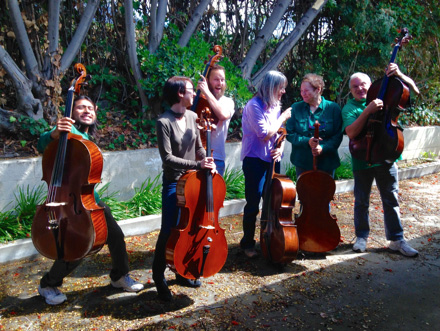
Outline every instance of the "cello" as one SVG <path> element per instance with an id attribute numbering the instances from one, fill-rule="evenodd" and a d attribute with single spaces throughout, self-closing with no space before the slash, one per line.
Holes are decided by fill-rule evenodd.
<path id="1" fill-rule="evenodd" d="M 299 198 L 301 204 L 300 213 L 295 215 L 295 223 L 297 227 L 299 242 L 299 249 L 310 252 L 320 253 L 330 251 L 337 247 L 340 241 L 340 230 L 338 226 L 336 217 L 329 212 L 329 203 L 333 198 L 336 187 L 335 182 L 331 175 L 323 171 L 317 170 L 317 157 L 313 155 L 313 170 L 304 172 L 297 178 L 297 190 Z M 319 124 L 317 120 L 314 125 L 314 138 L 319 140 Z"/>
<path id="2" fill-rule="evenodd" d="M 355 158 L 363 160 L 370 164 L 381 163 L 392 163 L 403 153 L 404 145 L 403 128 L 397 122 L 401 111 L 405 108 L 409 101 L 410 91 L 408 86 L 398 78 L 394 76 L 388 77 L 386 74 L 384 77 L 374 82 L 370 87 L 367 94 L 367 105 L 376 98 L 383 101 L 383 109 L 369 116 L 365 129 L 359 136 L 349 142 L 349 148 L 351 153 Z M 402 29 L 400 38 L 396 38 L 396 44 L 393 49 L 392 55 L 389 63 L 394 63 L 399 49 L 412 38 L 409 34 L 408 28 Z"/>
<path id="3" fill-rule="evenodd" d="M 180 218 L 178 226 L 172 229 L 171 233 L 166 246 L 166 260 L 169 267 L 183 277 L 189 279 L 207 278 L 219 272 L 226 261 L 228 250 L 224 229 L 219 226 L 218 217 L 219 210 L 223 205 L 226 194 L 226 186 L 222 176 L 217 173 L 213 174 L 209 168 L 200 170 L 190 170 L 178 179 L 176 190 L 177 196 L 177 204 L 180 208 Z M 211 138 L 212 120 L 209 108 L 205 108 L 198 120 L 199 125 L 206 133 L 206 149 L 207 155 L 211 155 Z"/>
<path id="4" fill-rule="evenodd" d="M 43 179 L 48 185 L 48 194 L 44 204 L 37 206 L 31 229 L 32 240 L 35 247 L 40 254 L 51 259 L 62 259 L 66 261 L 73 261 L 81 259 L 87 255 L 98 252 L 107 241 L 107 227 L 104 212 L 104 208 L 97 205 L 94 195 L 94 186 L 100 182 L 103 165 L 103 159 L 100 149 L 92 142 L 85 139 L 81 136 L 66 132 L 61 132 L 59 138 L 51 142 L 45 150 L 42 159 Z M 74 67 L 78 75 L 72 82 L 68 91 L 64 116 L 71 117 L 74 93 L 79 94 L 81 85 L 88 79 L 85 68 L 82 64 L 78 63 Z"/>
<path id="5" fill-rule="evenodd" d="M 296 226 L 292 220 L 292 211 L 295 205 L 296 195 L 296 191 L 294 183 L 288 176 L 279 174 L 275 172 L 275 160 L 272 160 L 270 168 L 266 176 L 263 194 L 263 206 L 261 215 L 260 244 L 263 256 L 270 261 L 276 264 L 288 264 L 296 258 L 298 250 L 298 238 Z M 279 136 L 275 142 L 274 149 L 279 148 L 286 137 L 286 131 L 283 127 L 278 130 Z"/>
<path id="6" fill-rule="evenodd" d="M 206 108 L 210 109 L 209 103 L 203 94 L 202 94 L 200 89 L 197 89 L 196 95 L 192 104 L 191 109 L 192 111 L 196 112 L 198 117 L 201 118 L 202 114 Z M 219 62 L 222 57 L 222 47 L 218 45 L 213 46 L 213 50 L 216 54 L 211 57 L 207 63 L 203 72 L 203 76 L 207 79 L 210 71 L 213 66 L 218 62 Z M 212 129 L 214 130 L 217 123 L 218 123 L 218 119 L 215 113 L 211 111 L 212 123 Z M 203 129 L 201 132 L 201 138 L 203 146 L 206 148 L 206 134 Z"/>

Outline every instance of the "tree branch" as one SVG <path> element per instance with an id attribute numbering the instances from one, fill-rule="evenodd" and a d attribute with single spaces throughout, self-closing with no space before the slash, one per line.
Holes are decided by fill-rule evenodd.
<path id="1" fill-rule="evenodd" d="M 86 37 L 93 19 L 95 15 L 97 9 L 100 2 L 99 0 L 89 0 L 87 6 L 84 11 L 77 29 L 69 45 L 61 59 L 60 71 L 65 72 L 71 65 L 73 61 L 77 55 L 80 48 L 83 42 Z"/>
<path id="2" fill-rule="evenodd" d="M 281 42 L 272 56 L 271 55 L 270 61 L 266 62 L 263 66 L 252 78 L 252 85 L 256 87 L 263 77 L 266 72 L 273 69 L 277 67 L 288 53 L 295 45 L 315 18 L 326 4 L 328 0 L 316 0 L 315 2 L 302 17 L 292 32 Z"/>

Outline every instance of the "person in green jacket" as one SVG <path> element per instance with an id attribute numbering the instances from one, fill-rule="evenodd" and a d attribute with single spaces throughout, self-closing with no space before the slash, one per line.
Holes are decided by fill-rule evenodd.
<path id="1" fill-rule="evenodd" d="M 104 207 L 104 213 L 108 231 L 107 242 L 112 260 L 112 268 L 110 272 L 111 285 L 116 288 L 121 288 L 126 291 L 137 292 L 143 289 L 144 285 L 132 279 L 129 275 L 128 256 L 124 239 L 124 235 L 121 229 L 113 217 L 109 207 L 101 200 L 95 190 L 95 199 L 99 206 Z M 43 153 L 47 146 L 54 140 L 59 138 L 61 132 L 70 132 L 79 135 L 88 140 L 96 133 L 97 107 L 93 101 L 87 96 L 78 96 L 74 102 L 72 112 L 72 118 L 64 117 L 59 119 L 56 126 L 50 131 L 43 133 L 38 141 L 37 148 L 39 152 Z M 39 294 L 44 297 L 47 304 L 52 305 L 60 304 L 67 300 L 66 296 L 57 288 L 63 284 L 63 279 L 67 276 L 80 264 L 82 260 L 67 262 L 63 260 L 55 260 L 53 265 L 49 271 L 41 278 L 38 290 Z"/>
<path id="2" fill-rule="evenodd" d="M 313 170 L 313 156 L 317 157 L 317 168 L 328 173 L 333 177 L 335 169 L 340 165 L 338 150 L 342 140 L 342 124 L 341 109 L 337 103 L 325 99 L 322 95 L 325 85 L 322 77 L 314 73 L 310 73 L 304 76 L 301 85 L 301 95 L 304 100 L 291 105 L 291 118 L 286 122 L 287 139 L 292 145 L 292 150 L 290 158 L 291 162 L 295 166 L 297 178 L 305 171 Z M 319 122 L 319 139 L 314 139 L 315 121 Z"/>

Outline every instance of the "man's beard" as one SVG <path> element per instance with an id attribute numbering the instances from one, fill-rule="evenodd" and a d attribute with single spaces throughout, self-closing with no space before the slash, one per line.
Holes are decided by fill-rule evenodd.
<path id="1" fill-rule="evenodd" d="M 210 90 L 211 92 L 217 100 L 221 98 L 224 94 L 226 89 L 225 87 L 220 90 L 222 91 L 218 92 L 216 91 L 218 90 L 212 89 L 210 86 Z"/>

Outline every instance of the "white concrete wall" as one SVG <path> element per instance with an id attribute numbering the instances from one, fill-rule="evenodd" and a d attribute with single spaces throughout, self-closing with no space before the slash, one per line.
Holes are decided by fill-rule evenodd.
<path id="1" fill-rule="evenodd" d="M 154 179 L 161 171 L 161 161 L 157 148 L 140 150 L 111 152 L 104 152 L 104 169 L 102 174 L 103 184 L 109 183 L 109 192 L 119 192 L 118 196 L 119 200 L 126 200 L 133 196 L 135 187 L 139 187 L 148 178 Z M 42 185 L 46 188 L 46 183 L 41 181 L 41 157 L 5 160 L 0 161 L 0 210 L 13 208 L 14 194 L 17 194 L 17 186 L 26 188 L 27 184 L 31 188 Z M 404 129 L 405 148 L 403 154 L 403 159 L 411 159 L 419 157 L 422 152 L 429 151 L 440 155 L 440 127 L 425 127 Z M 226 164 L 231 168 L 241 168 L 240 155 L 242 143 L 227 143 L 226 148 L 227 159 Z M 348 144 L 348 138 L 344 135 L 344 139 L 339 149 L 339 153 L 342 158 L 349 155 Z M 289 163 L 291 144 L 287 143 L 282 168 L 282 173 Z"/>

